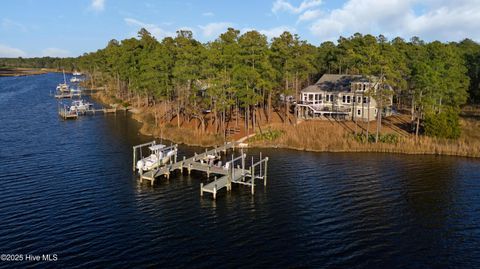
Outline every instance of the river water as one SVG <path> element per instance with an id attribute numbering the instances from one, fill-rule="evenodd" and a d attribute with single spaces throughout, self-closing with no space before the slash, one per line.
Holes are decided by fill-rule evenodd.
<path id="1" fill-rule="evenodd" d="M 36 76 L 0 79 L 0 254 L 36 255 L 56 254 L 58 261 L 28 261 L 18 262 L 0 261 L 0 268 L 88 268 L 160 268 L 164 267 L 275 268 L 293 267 L 336 268 L 475 268 L 480 266 L 480 161 L 475 159 L 433 156 L 418 156 L 379 154 L 312 153 L 278 149 L 262 150 L 263 154 L 270 157 L 268 187 L 258 186 L 253 197 L 247 187 L 235 186 L 230 194 L 222 190 L 214 202 L 209 194 L 201 199 L 199 189 L 206 176 L 200 173 L 176 174 L 169 180 L 158 180 L 156 185 L 140 184 L 131 171 L 132 146 L 152 139 L 138 135 L 138 124 L 123 114 L 83 117 L 75 121 L 63 121 L 56 115 L 57 103 L 49 94 L 62 79 L 61 73 Z M 180 154 L 191 154 L 203 149 L 181 146 Z M 260 150 L 250 150 L 249 154 L 258 154 Z"/>

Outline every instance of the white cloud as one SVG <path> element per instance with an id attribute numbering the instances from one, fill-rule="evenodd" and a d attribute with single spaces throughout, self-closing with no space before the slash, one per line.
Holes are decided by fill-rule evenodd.
<path id="1" fill-rule="evenodd" d="M 280 36 L 283 32 L 287 31 L 293 34 L 294 33 L 296 32 L 296 29 L 292 27 L 288 26 L 278 26 L 280 27 L 276 27 L 268 29 L 259 30 L 260 33 L 266 35 L 268 38 L 269 39 Z"/>
<path id="2" fill-rule="evenodd" d="M 70 57 L 71 55 L 70 51 L 58 48 L 47 48 L 43 50 L 42 51 L 42 56 L 44 57 L 48 56 L 53 57 Z"/>
<path id="3" fill-rule="evenodd" d="M 243 34 L 246 32 L 255 30 L 264 35 L 267 36 L 268 40 L 272 39 L 272 38 L 280 36 L 283 32 L 287 31 L 293 34 L 296 33 L 296 29 L 292 27 L 288 26 L 280 26 L 276 27 L 267 29 L 263 29 L 245 28 L 241 29 L 241 33 Z"/>
<path id="4" fill-rule="evenodd" d="M 165 30 L 157 25 L 153 24 L 146 23 L 132 18 L 124 18 L 125 23 L 129 26 L 139 27 L 144 28 L 148 31 L 159 40 L 167 36 L 174 36 L 175 34 L 171 32 Z"/>
<path id="5" fill-rule="evenodd" d="M 298 17 L 298 21 L 296 22 L 310 21 L 320 17 L 323 13 L 321 10 L 317 9 L 313 10 L 307 10 Z"/>
<path id="6" fill-rule="evenodd" d="M 104 10 L 105 6 L 105 1 L 107 0 L 92 0 L 91 3 L 90 7 L 94 10 L 99 11 L 100 11 Z"/>
<path id="7" fill-rule="evenodd" d="M 7 58 L 14 57 L 12 58 L 19 57 L 26 57 L 27 55 L 27 53 L 20 49 L 7 46 L 7 45 L 0 44 L 0 57 L 9 57 Z"/>
<path id="8" fill-rule="evenodd" d="M 202 13 L 202 16 L 209 17 L 215 16 L 214 15 L 214 13 L 212 12 L 206 12 Z"/>
<path id="9" fill-rule="evenodd" d="M 322 4 L 322 0 L 305 0 L 297 7 L 293 6 L 289 1 L 285 0 L 276 0 L 273 4 L 271 11 L 276 14 L 283 11 L 292 13 L 296 14 L 301 13 L 306 10 L 309 9 L 320 6 Z"/>
<path id="10" fill-rule="evenodd" d="M 220 34 L 226 31 L 226 29 L 233 26 L 233 24 L 228 22 L 217 22 L 215 23 L 210 23 L 204 26 L 200 25 L 198 26 L 202 31 L 203 36 L 207 38 L 216 37 Z"/>
<path id="11" fill-rule="evenodd" d="M 405 26 L 408 30 L 408 34 L 420 36 L 422 38 L 456 41 L 468 37 L 472 38 L 478 41 L 480 40 L 480 29 L 477 24 L 480 20 L 480 5 L 479 1 L 463 1 L 463 3 L 452 3 L 452 5 L 444 6 L 432 9 L 425 13 L 411 18 Z"/>
<path id="12" fill-rule="evenodd" d="M 9 30 L 19 30 L 23 32 L 28 32 L 27 27 L 20 23 L 6 18 L 3 18 L 0 25 L 1 25 L 2 29 Z"/>
<path id="13" fill-rule="evenodd" d="M 348 0 L 342 7 L 328 11 L 316 17 L 310 26 L 310 32 L 323 40 L 335 40 L 340 36 L 348 36 L 358 32 L 365 34 L 369 33 L 374 35 L 383 34 L 390 38 L 398 36 L 408 38 L 415 35 L 426 40 L 431 40 L 454 41 L 469 37 L 480 41 L 480 28 L 476 26 L 480 20 L 480 0 L 447 1 L 441 0 L 436 1 L 432 0 L 423 1 L 419 0 L 388 0 L 383 1 L 373 0 Z M 298 18 L 307 16 L 307 11 Z"/>
<path id="14" fill-rule="evenodd" d="M 329 40 L 335 40 L 341 35 L 350 35 L 356 32 L 378 34 L 382 33 L 386 35 L 390 34 L 392 30 L 399 31 L 411 17 L 413 12 L 410 7 L 412 0 L 391 0 L 387 1 L 365 0 L 349 0 L 340 8 L 331 11 L 317 20 L 311 25 L 310 29 L 313 34 Z"/>

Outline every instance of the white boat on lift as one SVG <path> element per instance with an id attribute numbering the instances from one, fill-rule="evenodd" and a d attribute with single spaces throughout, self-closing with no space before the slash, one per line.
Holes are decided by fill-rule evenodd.
<path id="1" fill-rule="evenodd" d="M 217 154 L 208 154 L 210 155 L 206 155 L 203 159 L 200 159 L 200 163 L 203 164 L 207 164 L 211 166 L 216 165 L 220 162 L 220 167 L 221 165 L 220 156 Z"/>
<path id="2" fill-rule="evenodd" d="M 82 92 L 82 90 L 78 89 L 70 89 L 70 94 L 73 96 L 81 96 Z"/>
<path id="3" fill-rule="evenodd" d="M 78 71 L 74 71 L 72 74 L 75 76 L 79 76 L 84 75 L 82 73 Z"/>
<path id="4" fill-rule="evenodd" d="M 175 156 L 177 152 L 177 148 L 173 146 L 167 147 L 162 144 L 156 144 L 148 147 L 151 153 L 150 155 L 141 159 L 137 161 L 136 166 L 140 174 L 147 171 L 163 166 L 171 162 L 173 156 Z"/>
<path id="5" fill-rule="evenodd" d="M 57 85 L 56 90 L 62 92 L 70 92 L 70 88 L 68 84 L 64 83 L 61 83 Z"/>
<path id="6" fill-rule="evenodd" d="M 75 83 L 81 82 L 83 80 L 77 77 L 72 77 L 70 80 L 70 82 Z"/>
<path id="7" fill-rule="evenodd" d="M 72 102 L 70 108 L 69 108 L 72 113 L 83 114 L 92 109 L 93 109 L 93 104 L 85 101 L 83 100 L 75 100 L 73 101 Z"/>

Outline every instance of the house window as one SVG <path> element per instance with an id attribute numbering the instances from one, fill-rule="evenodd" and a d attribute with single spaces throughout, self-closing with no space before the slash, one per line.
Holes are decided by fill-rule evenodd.
<path id="1" fill-rule="evenodd" d="M 362 102 L 361 99 L 362 101 L 361 96 L 358 96 L 357 98 L 357 102 L 360 103 Z"/>
<path id="2" fill-rule="evenodd" d="M 313 101 L 314 96 L 312 95 L 314 94 L 310 94 L 308 95 L 309 101 Z"/>
<path id="3" fill-rule="evenodd" d="M 347 96 L 347 103 L 350 103 L 351 101 L 351 96 Z"/>
<path id="4" fill-rule="evenodd" d="M 346 96 L 343 96 L 342 98 L 342 102 L 345 103 L 346 103 Z"/>
<path id="5" fill-rule="evenodd" d="M 364 104 L 367 103 L 367 97 L 363 97 L 363 102 Z"/>
<path id="6" fill-rule="evenodd" d="M 359 108 L 357 111 L 357 115 L 361 115 L 361 110 Z"/>

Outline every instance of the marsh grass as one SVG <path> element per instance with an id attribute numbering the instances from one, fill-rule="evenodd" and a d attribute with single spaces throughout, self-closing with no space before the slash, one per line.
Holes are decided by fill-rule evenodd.
<path id="1" fill-rule="evenodd" d="M 465 119 L 461 119 L 462 136 L 457 140 L 434 138 L 422 136 L 417 139 L 412 135 L 399 134 L 388 128 L 384 128 L 385 130 L 380 137 L 384 137 L 383 142 L 376 143 L 372 143 L 372 138 L 368 144 L 364 139 L 359 139 L 351 132 L 351 128 L 344 127 L 342 123 L 310 122 L 304 122 L 295 126 L 287 126 L 279 125 L 271 127 L 282 131 L 283 134 L 275 140 L 256 140 L 253 145 L 259 147 L 277 147 L 311 151 L 342 152 L 384 152 L 414 154 L 430 154 L 480 157 L 480 121 Z"/>

